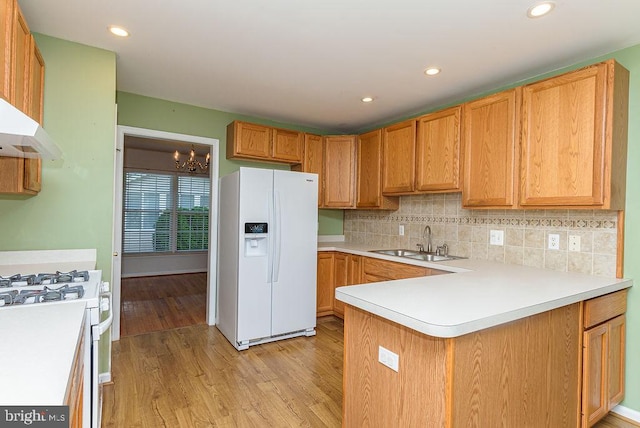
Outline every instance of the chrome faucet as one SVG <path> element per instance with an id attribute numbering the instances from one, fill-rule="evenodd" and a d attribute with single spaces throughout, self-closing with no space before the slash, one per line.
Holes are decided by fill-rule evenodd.
<path id="1" fill-rule="evenodd" d="M 425 234 L 427 235 L 426 248 L 426 252 L 431 254 L 432 250 L 431 233 L 431 229 L 429 225 L 426 225 L 423 231 L 422 237 L 423 243 L 425 240 Z"/>

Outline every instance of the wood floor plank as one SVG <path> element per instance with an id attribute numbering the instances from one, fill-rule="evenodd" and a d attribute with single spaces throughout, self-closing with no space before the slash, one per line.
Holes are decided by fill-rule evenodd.
<path id="1" fill-rule="evenodd" d="M 121 338 L 113 347 L 113 384 L 104 387 L 103 413 L 103 427 L 131 428 L 136 427 L 147 428 L 169 427 L 173 428 L 226 427 L 341 427 L 342 409 L 343 320 L 333 317 L 325 317 L 318 320 L 317 337 L 302 337 L 251 347 L 248 351 L 237 352 L 217 329 L 203 324 Z M 595 428 L 635 428 L 639 427 L 610 414 Z"/>
<path id="2" fill-rule="evenodd" d="M 122 292 L 121 329 L 121 337 L 205 323 L 206 309 L 207 274 L 203 273 L 130 278 L 123 278 L 121 285 Z"/>

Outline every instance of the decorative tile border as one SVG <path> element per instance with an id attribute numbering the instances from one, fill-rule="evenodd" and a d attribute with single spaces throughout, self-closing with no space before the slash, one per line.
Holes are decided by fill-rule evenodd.
<path id="1" fill-rule="evenodd" d="M 538 227 L 555 228 L 582 229 L 617 229 L 617 220 L 607 219 L 593 219 L 577 218 L 573 219 L 544 217 L 532 218 L 497 217 L 435 216 L 384 214 L 365 212 L 351 211 L 346 213 L 345 220 L 351 221 L 360 220 L 371 220 L 392 222 L 440 224 L 477 225 L 493 225 L 517 227 L 532 228 Z"/>

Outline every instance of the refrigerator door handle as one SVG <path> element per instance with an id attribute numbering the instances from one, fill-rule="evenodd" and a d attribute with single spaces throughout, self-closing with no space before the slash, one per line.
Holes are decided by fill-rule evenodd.
<path id="1" fill-rule="evenodd" d="M 269 286 L 271 284 L 273 276 L 273 255 L 274 251 L 273 246 L 274 238 L 273 240 L 274 233 L 273 229 L 274 219 L 274 196 L 272 192 L 269 192 L 267 199 L 268 223 L 271 229 L 268 236 L 267 249 L 267 275 L 266 282 Z"/>
<path id="2" fill-rule="evenodd" d="M 282 229 L 281 220 L 281 213 L 280 192 L 276 191 L 275 194 L 275 230 L 275 234 L 274 257 L 273 268 L 274 272 L 273 277 L 273 282 L 277 282 L 279 277 L 280 264 L 281 248 L 281 227 Z"/>

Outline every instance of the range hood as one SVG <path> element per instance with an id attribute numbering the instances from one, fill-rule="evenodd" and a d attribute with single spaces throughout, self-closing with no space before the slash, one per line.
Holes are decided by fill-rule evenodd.
<path id="1" fill-rule="evenodd" d="M 60 158 L 62 154 L 60 150 L 42 127 L 38 123 L 5 100 L 0 98 L 0 156 L 11 157 L 54 159 Z"/>

